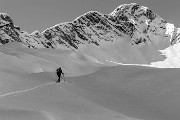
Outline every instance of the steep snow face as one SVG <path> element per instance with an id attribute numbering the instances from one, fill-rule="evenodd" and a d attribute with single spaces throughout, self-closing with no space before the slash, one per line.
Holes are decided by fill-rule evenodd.
<path id="1" fill-rule="evenodd" d="M 166 26 L 166 33 L 164 34 L 167 34 L 171 36 L 171 39 L 175 28 L 174 25 L 174 24 L 167 23 Z"/>
<path id="2" fill-rule="evenodd" d="M 176 44 L 175 44 L 163 50 L 160 51 L 166 56 L 166 59 L 165 60 L 151 63 L 152 66 L 162 68 L 180 68 L 180 63 L 179 65 L 180 61 L 180 44 L 178 43 Z"/>
<path id="3" fill-rule="evenodd" d="M 75 19 L 74 21 L 70 22 L 61 23 L 47 29 L 41 33 L 38 30 L 30 34 L 26 32 L 22 31 L 17 27 L 14 26 L 13 22 L 7 14 L 0 14 L 0 43 L 4 44 L 10 42 L 16 41 L 21 42 L 27 46 L 31 48 L 48 48 L 59 49 L 74 50 L 90 56 L 95 57 L 99 61 L 104 62 L 107 60 L 124 63 L 148 63 L 162 59 L 158 50 L 162 50 L 179 41 L 179 30 L 172 24 L 168 23 L 158 15 L 152 12 L 149 8 L 139 5 L 135 3 L 125 4 L 121 5 L 115 9 L 112 13 L 108 14 L 103 14 L 99 12 L 95 11 L 91 11 L 84 14 Z"/>
<path id="4" fill-rule="evenodd" d="M 179 43 L 180 32 L 180 28 L 176 28 L 174 25 L 174 24 L 167 23 L 166 26 L 166 35 L 169 35 L 170 36 L 170 40 L 171 44 Z"/>

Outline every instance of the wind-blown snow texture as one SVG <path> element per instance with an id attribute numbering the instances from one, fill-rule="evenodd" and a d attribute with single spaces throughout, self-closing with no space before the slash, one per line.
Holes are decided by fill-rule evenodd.
<path id="1" fill-rule="evenodd" d="M 139 5 L 135 3 L 125 4 L 121 5 L 115 9 L 112 13 L 108 14 L 103 14 L 99 12 L 95 11 L 91 11 L 84 14 L 75 19 L 74 21 L 70 22 L 61 23 L 47 29 L 42 32 L 36 31 L 30 34 L 24 31 L 20 31 L 20 27 L 16 27 L 10 17 L 6 13 L 1 13 L 0 18 L 0 43 L 5 44 L 9 42 L 15 42 L 13 41 L 22 42 L 26 46 L 37 49 L 38 48 L 44 48 L 63 49 L 74 50 L 82 53 L 87 54 L 98 59 L 99 61 L 104 62 L 107 60 L 124 63 L 149 63 L 161 60 L 160 59 L 156 51 L 164 49 L 175 43 L 179 43 L 180 30 L 172 24 L 168 23 L 158 15 L 152 12 L 149 8 Z M 127 48 L 123 50 L 123 46 Z M 98 51 L 101 55 L 97 55 Z M 92 51 L 89 53 L 86 51 Z M 126 50 L 126 53 L 122 52 Z M 96 50 L 95 52 L 92 50 Z"/>

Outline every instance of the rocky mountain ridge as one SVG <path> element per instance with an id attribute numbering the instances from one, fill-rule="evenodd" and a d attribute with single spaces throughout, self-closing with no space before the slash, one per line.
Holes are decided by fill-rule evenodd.
<path id="1" fill-rule="evenodd" d="M 168 46 L 179 42 L 180 34 L 180 29 L 175 27 L 173 24 L 168 23 L 158 15 L 154 13 L 148 8 L 135 3 L 125 4 L 121 5 L 115 9 L 112 13 L 108 14 L 103 14 L 99 12 L 95 11 L 91 11 L 84 14 L 75 19 L 74 21 L 70 22 L 61 23 L 47 29 L 42 32 L 36 31 L 30 34 L 24 31 L 20 31 L 20 27 L 15 26 L 11 18 L 7 14 L 3 13 L 0 14 L 0 43 L 5 44 L 9 42 L 13 42 L 15 41 L 23 43 L 26 46 L 37 49 L 38 48 L 68 49 L 73 50 L 77 50 L 83 46 L 89 44 L 99 47 L 115 42 L 119 41 L 120 42 L 124 40 L 125 38 L 130 40 L 129 45 L 136 46 L 140 48 L 145 45 L 152 46 L 156 49 L 162 49 L 168 47 Z"/>

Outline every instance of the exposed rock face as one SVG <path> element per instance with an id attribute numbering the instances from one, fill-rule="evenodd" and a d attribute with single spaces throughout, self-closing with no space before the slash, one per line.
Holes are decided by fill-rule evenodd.
<path id="1" fill-rule="evenodd" d="M 77 18 L 77 19 L 70 23 L 63 23 L 56 25 L 53 27 L 49 28 L 43 32 L 42 33 L 45 37 L 46 39 L 50 41 L 49 45 L 50 44 L 52 48 L 56 48 L 56 41 L 60 44 L 62 44 L 68 48 L 74 49 L 78 49 L 79 45 L 83 44 L 87 44 L 87 43 L 96 45 L 97 46 L 101 46 L 100 42 L 104 41 L 113 42 L 125 37 L 126 36 L 130 36 L 132 45 L 137 45 L 143 43 L 154 44 L 152 45 L 157 44 L 157 46 L 161 46 L 161 45 L 165 47 L 169 46 L 173 40 L 171 39 L 177 39 L 171 37 L 173 36 L 165 32 L 168 30 L 167 25 L 168 23 L 159 16 L 146 7 L 138 5 L 138 4 L 133 3 L 131 4 L 126 4 L 122 5 L 115 9 L 112 13 L 108 14 L 104 14 L 94 11 L 89 12 Z M 173 32 L 173 35 L 177 33 Z M 174 29 L 176 29 L 175 26 Z"/>
<path id="2" fill-rule="evenodd" d="M 20 28 L 16 26 L 14 26 L 13 22 L 10 17 L 6 14 L 5 13 L 1 13 L 0 16 L 0 43 L 3 44 L 10 42 L 12 42 L 16 41 L 21 42 L 21 39 L 20 41 L 18 30 L 19 32 Z"/>
<path id="3" fill-rule="evenodd" d="M 73 21 L 69 22 L 61 23 L 47 29 L 41 33 L 38 31 L 32 32 L 34 33 L 28 34 L 27 32 L 21 31 L 19 27 L 14 26 L 13 22 L 10 17 L 6 14 L 0 14 L 0 43 L 4 44 L 10 42 L 15 42 L 13 41 L 21 42 L 27 46 L 31 48 L 43 48 L 64 49 L 77 50 L 81 47 L 88 44 L 99 47 L 112 43 L 129 39 L 132 46 L 136 46 L 140 48 L 145 45 L 151 46 L 157 50 L 165 48 L 172 44 L 179 42 L 180 30 L 176 28 L 173 24 L 168 23 L 159 16 L 146 7 L 139 5 L 135 3 L 130 3 L 132 4 L 127 4 L 121 5 L 115 9 L 112 13 L 108 14 L 103 14 L 96 11 L 92 11 L 80 16 Z"/>
<path id="4" fill-rule="evenodd" d="M 69 43 L 64 45 L 66 45 L 66 46 L 74 49 L 78 49 L 79 44 L 91 43 L 97 46 L 101 46 L 100 42 L 103 41 L 108 41 L 112 42 L 119 39 L 120 38 L 124 38 L 125 36 L 129 36 L 132 40 L 132 45 L 138 44 L 144 42 L 153 42 L 153 39 L 158 39 L 162 40 L 164 36 L 165 38 L 166 24 L 167 22 L 164 20 L 147 8 L 144 7 L 136 4 L 129 4 L 125 5 L 122 5 L 115 9 L 112 13 L 108 14 L 104 14 L 94 11 L 89 12 L 79 17 L 71 23 L 65 23 L 59 24 L 53 27 L 46 30 L 42 33 L 48 40 L 53 42 L 57 41 L 61 41 L 63 43 Z"/>

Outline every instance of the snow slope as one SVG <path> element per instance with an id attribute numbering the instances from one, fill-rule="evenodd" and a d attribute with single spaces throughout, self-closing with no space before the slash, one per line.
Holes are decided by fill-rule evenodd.
<path id="1" fill-rule="evenodd" d="M 156 62 L 152 62 L 151 65 L 156 67 L 165 68 L 180 68 L 180 63 L 179 65 L 180 61 L 180 52 L 179 47 L 180 49 L 180 44 L 178 43 L 179 44 L 174 44 L 174 45 L 163 50 L 161 50 L 162 54 L 166 57 L 166 59 L 161 61 Z"/>
<path id="2" fill-rule="evenodd" d="M 63 51 L 47 49 L 42 49 L 36 50 L 24 47 L 19 43 L 9 43 L 0 47 L 1 52 L 0 53 L 1 56 L 0 61 L 1 62 L 0 73 L 0 119 L 7 120 L 15 120 L 34 119 L 39 120 L 43 119 L 52 120 L 70 119 L 74 120 L 85 119 L 102 120 L 100 119 L 107 120 L 111 119 L 114 120 L 138 120 L 138 119 L 127 117 L 127 116 L 101 106 L 86 99 L 67 90 L 65 87 L 75 87 L 72 83 L 73 81 L 69 80 L 68 76 L 72 78 L 78 76 L 90 74 L 108 66 L 93 62 L 85 56 L 81 55 L 76 56 L 76 54 L 71 51 Z M 64 73 L 65 71 L 66 80 L 72 82 L 70 83 L 55 84 L 57 78 L 55 72 L 57 66 L 62 66 Z"/>
<path id="3" fill-rule="evenodd" d="M 77 88 L 68 87 L 68 89 L 73 92 L 84 97 L 85 98 L 98 104 L 102 105 L 102 106 L 120 113 L 122 113 L 128 116 L 145 120 L 179 120 L 180 116 L 179 114 L 180 108 L 180 91 L 179 86 L 180 88 L 179 74 L 180 70 L 179 68 L 175 69 L 166 68 L 166 69 L 146 67 L 145 66 L 123 65 L 119 65 L 119 66 L 103 69 L 97 72 L 90 75 L 71 78 Z"/>
<path id="4" fill-rule="evenodd" d="M 62 120 L 66 119 L 71 120 L 115 120 L 179 120 L 180 102 L 179 75 L 180 69 L 162 68 L 158 68 L 136 65 L 120 65 L 112 67 L 108 66 L 104 66 L 101 64 L 84 61 L 87 63 L 83 65 L 80 60 L 71 58 L 71 59 L 64 63 L 64 69 L 67 70 L 66 66 L 70 64 L 75 73 L 65 72 L 66 80 L 71 83 L 65 83 L 55 84 L 56 78 L 54 71 L 43 68 L 44 71 L 36 73 L 30 72 L 24 68 L 23 70 L 17 68 L 16 63 L 11 62 L 11 67 L 8 66 L 9 62 L 1 59 L 1 63 L 3 60 L 4 67 L 0 69 L 0 92 L 0 116 L 2 120 L 13 118 L 13 120 L 22 120 L 30 118 L 39 120 L 43 119 L 52 120 Z M 46 58 L 46 54 L 41 51 L 33 51 L 25 52 L 27 48 L 20 48 L 24 50 L 24 58 L 30 54 L 35 56 L 38 54 L 42 59 L 34 58 L 39 60 L 37 63 L 41 63 L 39 61 L 50 60 Z M 57 51 L 49 51 L 52 55 L 53 59 L 47 66 L 51 66 L 52 62 L 57 63 L 56 59 L 60 61 L 63 59 L 59 59 L 59 55 Z M 8 57 L 15 57 L 15 55 L 10 54 L 10 49 L 6 45 L 6 48 L 0 48 L 9 52 L 9 54 L 2 52 L 1 55 Z M 85 68 L 81 71 L 76 72 L 77 69 L 81 69 L 82 65 Z M 12 50 L 18 53 L 18 48 L 14 47 Z M 69 54 L 66 50 L 63 54 L 68 56 Z M 22 66 L 29 64 L 22 62 Z M 20 56 L 17 60 L 23 60 Z M 50 53 L 48 51 L 46 48 L 46 53 Z M 26 114 L 22 114 L 23 111 Z"/>
<path id="5" fill-rule="evenodd" d="M 74 77 L 76 74 L 81 75 L 82 75 L 87 72 L 87 73 L 91 73 L 92 66 L 93 66 L 98 69 L 98 66 L 103 66 L 102 64 L 98 64 L 98 62 L 97 60 L 87 56 L 82 55 L 72 51 L 66 51 L 47 49 L 46 48 L 37 50 L 28 48 L 27 47 L 23 47 L 21 43 L 18 43 L 14 42 L 16 43 L 11 43 L 1 46 L 0 45 L 0 49 L 5 56 L 9 55 L 11 55 L 7 57 L 11 57 L 9 60 L 9 67 L 14 66 L 18 67 L 19 70 L 24 71 L 29 71 L 30 73 L 49 72 L 55 72 L 56 69 L 61 66 L 64 72 L 68 74 L 68 76 L 71 76 L 71 73 Z M 2 64 L 4 64 L 8 58 L 4 57 L 2 57 L 3 60 L 1 60 Z M 25 65 L 23 66 L 19 65 L 22 64 L 24 61 Z M 88 69 L 84 69 L 88 66 L 90 67 Z M 96 63 L 97 61 L 97 65 Z"/>

